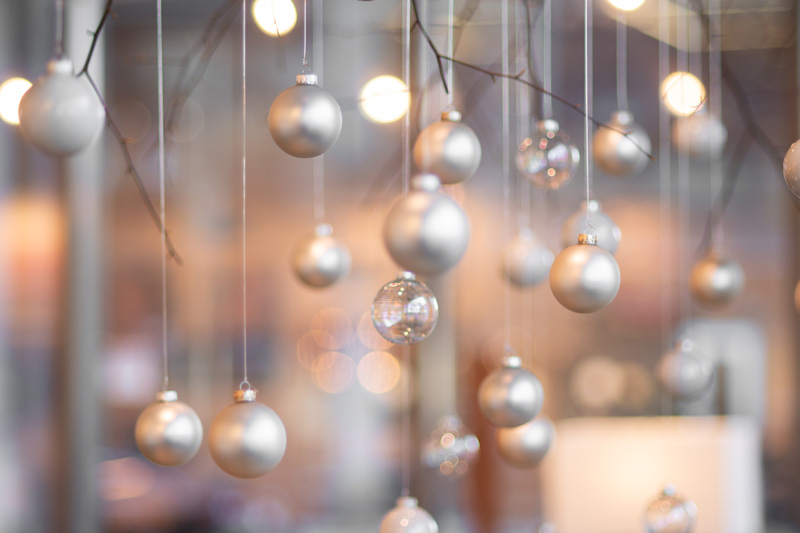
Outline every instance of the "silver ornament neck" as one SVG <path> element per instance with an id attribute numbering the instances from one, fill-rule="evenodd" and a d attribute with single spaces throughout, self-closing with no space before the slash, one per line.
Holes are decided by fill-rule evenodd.
<path id="1" fill-rule="evenodd" d="M 462 119 L 462 114 L 458 111 L 453 109 L 448 111 L 443 111 L 440 116 L 442 122 L 460 122 Z"/>
<path id="2" fill-rule="evenodd" d="M 401 497 L 396 500 L 396 507 L 414 508 L 418 507 L 418 499 L 411 497 Z"/>
<path id="3" fill-rule="evenodd" d="M 560 129 L 560 124 L 556 120 L 552 119 L 545 119 L 537 122 L 537 127 L 538 131 L 542 132 L 546 132 L 550 131 L 553 132 L 558 132 Z"/>
<path id="4" fill-rule="evenodd" d="M 520 357 L 515 355 L 510 355 L 505 357 L 503 364 L 503 367 L 508 368 L 522 368 L 522 361 Z"/>
<path id="5" fill-rule="evenodd" d="M 411 181 L 411 189 L 415 191 L 436 192 L 441 188 L 441 180 L 435 174 L 420 174 L 413 177 Z"/>
<path id="6" fill-rule="evenodd" d="M 618 110 L 613 112 L 611 116 L 611 122 L 621 126 L 629 126 L 634 124 L 634 116 L 630 111 L 626 110 Z"/>
<path id="7" fill-rule="evenodd" d="M 593 199 L 586 202 L 587 201 L 582 202 L 582 206 L 584 210 L 593 213 L 598 213 L 601 209 L 601 205 L 599 201 Z"/>
<path id="8" fill-rule="evenodd" d="M 664 496 L 675 497 L 677 493 L 675 486 L 671 484 L 667 484 L 663 489 L 662 493 Z"/>
<path id="9" fill-rule="evenodd" d="M 257 393 L 254 389 L 240 390 L 235 391 L 233 395 L 235 402 L 252 402 L 256 400 Z"/>
<path id="10" fill-rule="evenodd" d="M 416 278 L 415 274 L 409 271 L 402 271 L 397 275 L 398 279 L 405 280 L 414 281 L 417 279 Z"/>
<path id="11" fill-rule="evenodd" d="M 296 75 L 296 81 L 297 85 L 318 85 L 318 76 L 312 73 L 302 74 Z"/>
<path id="12" fill-rule="evenodd" d="M 48 61 L 46 69 L 47 74 L 63 74 L 74 75 L 74 66 L 71 60 L 65 57 L 61 57 L 63 58 L 58 58 Z"/>
<path id="13" fill-rule="evenodd" d="M 333 231 L 331 224 L 326 223 L 321 223 L 314 227 L 316 228 L 314 230 L 316 236 L 320 237 L 324 237 L 332 235 Z"/>
<path id="14" fill-rule="evenodd" d="M 578 244 L 585 245 L 597 245 L 597 235 L 582 233 L 578 235 Z"/>
<path id="15" fill-rule="evenodd" d="M 159 391 L 156 395 L 156 401 L 164 403 L 174 402 L 178 400 L 178 395 L 176 391 L 172 390 L 168 390 L 164 391 Z"/>

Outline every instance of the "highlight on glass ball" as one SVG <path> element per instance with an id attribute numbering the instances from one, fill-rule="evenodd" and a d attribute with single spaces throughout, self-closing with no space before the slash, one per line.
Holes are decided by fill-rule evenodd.
<path id="1" fill-rule="evenodd" d="M 578 239 L 578 243 L 563 250 L 556 258 L 550 270 L 550 284 L 553 294 L 560 304 L 571 311 L 579 313 L 589 313 L 601 310 L 613 301 L 620 287 L 620 271 L 614 257 L 606 250 L 598 246 L 595 235 L 581 234 Z"/>
<path id="2" fill-rule="evenodd" d="M 688 116 L 677 118 L 673 124 L 671 134 L 673 144 L 677 150 L 693 157 L 719 157 L 723 152 L 728 136 L 727 128 L 718 116 L 702 110 Z"/>
<path id="3" fill-rule="evenodd" d="M 537 122 L 535 134 L 521 142 L 516 157 L 517 170 L 536 186 L 548 190 L 558 189 L 569 181 L 580 166 L 580 153 L 577 147 L 571 144 L 568 136 L 561 130 L 557 121 L 550 119 Z"/>
<path id="4" fill-rule="evenodd" d="M 741 294 L 744 288 L 745 278 L 744 272 L 738 262 L 723 255 L 719 248 L 711 247 L 701 259 L 693 265 L 690 276 L 690 287 L 693 300 L 699 305 L 710 310 L 719 310 L 732 304 Z"/>
<path id="5" fill-rule="evenodd" d="M 480 444 L 477 436 L 465 427 L 460 417 L 456 415 L 441 417 L 436 427 L 423 441 L 420 454 L 423 465 L 430 469 L 434 469 L 446 476 L 467 474 L 473 462 L 477 460 L 480 448 Z"/>
<path id="6" fill-rule="evenodd" d="M 273 102 L 268 115 L 268 124 L 271 135 L 276 144 L 287 154 L 300 158 L 312 158 L 323 154 L 333 146 L 339 137 L 342 127 L 342 113 L 339 105 L 333 96 L 318 85 L 318 77 L 313 74 L 302 74 L 297 76 L 297 83 L 279 94 Z"/>
<path id="7" fill-rule="evenodd" d="M 482 153 L 480 141 L 474 131 L 468 126 L 461 122 L 461 113 L 454 110 L 442 112 L 440 121 L 431 124 L 421 131 L 414 145 L 413 154 L 416 166 L 421 172 L 435 174 L 443 184 L 454 184 L 463 182 L 473 176 L 480 165 Z"/>
<path id="8" fill-rule="evenodd" d="M 621 241 L 621 230 L 611 218 L 603 211 L 600 203 L 595 199 L 588 202 L 583 202 L 580 209 L 571 215 L 564 223 L 561 234 L 562 246 L 566 248 L 577 243 L 580 234 L 591 233 L 597 237 L 597 245 L 611 253 L 615 254 Z"/>
<path id="9" fill-rule="evenodd" d="M 171 467 L 183 465 L 194 457 L 202 444 L 203 430 L 200 418 L 190 406 L 178 400 L 176 391 L 162 391 L 156 395 L 156 402 L 148 406 L 138 417 L 135 428 L 135 440 L 140 451 L 147 459 L 156 464 Z"/>
<path id="10" fill-rule="evenodd" d="M 690 401 L 698 399 L 703 396 L 709 391 L 714 380 L 714 365 L 690 338 L 683 336 L 676 341 L 672 349 L 661 357 L 658 363 L 656 372 L 661 385 L 675 400 L 684 401 Z"/>
<path id="11" fill-rule="evenodd" d="M 644 522 L 647 533 L 692 533 L 696 522 L 698 510 L 696 504 L 692 501 L 677 494 L 675 487 L 667 484 L 659 496 L 654 499 L 647 507 L 645 511 Z"/>
<path id="12" fill-rule="evenodd" d="M 554 254 L 534 232 L 528 228 L 524 228 L 504 247 L 501 266 L 504 277 L 516 287 L 533 287 L 547 278 L 552 263 L 554 259 Z"/>
<path id="13" fill-rule="evenodd" d="M 379 533 L 438 533 L 439 529 L 437 524 L 431 515 L 425 510 L 418 506 L 418 502 L 416 498 L 406 497 L 401 497 L 396 501 L 396 506 L 385 515 L 382 520 L 379 529 Z"/>
<path id="14" fill-rule="evenodd" d="M 297 21 L 297 14 L 295 6 L 291 0 L 254 0 L 252 8 L 252 14 L 255 21 L 260 30 L 269 36 L 278 37 L 285 35 L 293 29 Z"/>
<path id="15" fill-rule="evenodd" d="M 518 356 L 507 356 L 503 366 L 488 374 L 481 383 L 478 392 L 478 403 L 481 411 L 491 424 L 497 427 L 516 427 L 526 423 L 538 415 L 543 405 L 544 393 L 541 383 L 533 373 L 522 367 L 521 360 Z"/>
<path id="16" fill-rule="evenodd" d="M 0 119 L 11 125 L 19 125 L 19 105 L 23 96 L 32 85 L 29 81 L 23 78 L 16 77 L 5 80 L 0 86 Z"/>
<path id="17" fill-rule="evenodd" d="M 380 335 L 387 340 L 395 344 L 411 344 L 420 342 L 429 336 L 435 329 L 439 314 L 438 303 L 434 295 L 426 285 L 416 279 L 413 273 L 407 272 L 401 272 L 398 278 L 382 287 L 373 301 L 371 313 L 373 324 Z"/>
<path id="18" fill-rule="evenodd" d="M 649 161 L 649 155 L 652 148 L 650 138 L 642 127 L 636 123 L 632 113 L 626 110 L 620 110 L 613 113 L 610 120 L 605 127 L 599 127 L 594 135 L 592 146 L 595 164 L 607 174 L 618 177 L 626 177 L 640 174 L 645 168 Z"/>
<path id="19" fill-rule="evenodd" d="M 692 115 L 698 111 L 705 105 L 706 99 L 706 89 L 702 82 L 695 76 L 688 72 L 678 71 L 670 74 L 663 80 L 660 87 L 661 97 L 665 105 L 671 114 L 679 117 Z"/>
<path id="20" fill-rule="evenodd" d="M 786 183 L 790 190 L 796 196 L 800 197 L 800 141 L 796 141 L 791 146 L 784 157 L 783 164 L 783 175 Z"/>
<path id="21" fill-rule="evenodd" d="M 344 277 L 349 273 L 351 265 L 351 257 L 348 249 L 342 242 L 333 237 L 333 230 L 331 225 L 322 223 L 316 226 L 313 232 L 301 239 L 297 244 L 292 255 L 292 268 L 297 277 L 307 286 L 315 288 L 322 288 L 330 286 Z"/>
<path id="22" fill-rule="evenodd" d="M 551 421 L 546 416 L 540 416 L 520 426 L 511 428 L 498 428 L 496 435 L 497 447 L 504 460 L 513 466 L 520 468 L 532 468 L 538 466 L 547 454 L 553 443 L 555 435 L 555 429 Z"/>
<path id="23" fill-rule="evenodd" d="M 394 122 L 406 115 L 410 104 L 410 93 L 404 82 L 395 76 L 387 75 L 382 75 L 371 79 L 361 89 L 359 100 L 359 107 L 363 115 L 369 120 L 375 123 L 382 124 Z"/>

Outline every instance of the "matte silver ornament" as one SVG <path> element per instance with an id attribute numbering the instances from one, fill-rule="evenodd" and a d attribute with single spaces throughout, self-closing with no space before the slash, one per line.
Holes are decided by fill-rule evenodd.
<path id="1" fill-rule="evenodd" d="M 697 304 L 710 309 L 719 309 L 729 305 L 740 296 L 743 290 L 745 281 L 744 273 L 739 263 L 732 259 L 724 257 L 718 248 L 712 246 L 706 253 L 693 267 L 690 276 L 690 285 L 692 297 Z"/>
<path id="2" fill-rule="evenodd" d="M 524 227 L 505 247 L 503 251 L 502 271 L 506 279 L 516 286 L 523 287 L 530 287 L 536 285 L 547 278 L 554 256 L 553 252 L 539 239 L 533 231 Z"/>
<path id="3" fill-rule="evenodd" d="M 19 104 L 20 127 L 23 135 L 32 145 L 44 152 L 55 157 L 65 157 L 73 155 L 87 148 L 98 138 L 105 121 L 105 112 L 89 83 L 85 79 L 76 77 L 73 72 L 73 63 L 67 59 L 56 59 L 48 62 L 46 75 L 38 79 L 24 95 Z"/>
<path id="4" fill-rule="evenodd" d="M 568 136 L 560 130 L 559 123 L 551 118 L 537 122 L 535 133 L 520 143 L 516 159 L 518 171 L 536 186 L 548 190 L 558 189 L 569 181 L 580 166 L 580 153 L 577 147 L 571 144 Z"/>
<path id="5" fill-rule="evenodd" d="M 179 466 L 185 464 L 195 456 L 202 444 L 203 434 L 202 424 L 196 412 L 188 405 L 179 401 L 176 391 L 162 391 L 156 395 L 157 401 L 144 409 L 137 419 L 135 430 L 135 440 L 140 451 L 147 459 L 156 464 L 164 466 Z"/>
<path id="6" fill-rule="evenodd" d="M 691 533 L 696 523 L 698 510 L 696 504 L 690 500 L 678 495 L 673 485 L 667 485 L 659 496 L 651 502 L 645 510 L 644 523 L 647 533 Z"/>
<path id="7" fill-rule="evenodd" d="M 612 254 L 615 254 L 621 241 L 621 230 L 607 214 L 603 212 L 601 204 L 595 200 L 582 203 L 581 209 L 572 214 L 562 226 L 562 246 L 565 248 L 574 244 L 582 233 L 591 233 L 597 236 L 597 244 Z M 587 228 L 587 205 L 588 207 L 588 220 L 591 228 Z"/>
<path id="8" fill-rule="evenodd" d="M 283 457 L 287 444 L 287 437 L 284 425 L 279 417 L 272 409 L 256 401 L 256 390 L 236 390 L 234 396 L 235 402 L 219 412 L 213 421 L 209 433 L 209 449 L 214 460 L 221 469 L 233 476 L 243 478 L 254 478 L 265 474 L 276 467 Z"/>
<path id="9" fill-rule="evenodd" d="M 521 366 L 521 361 L 518 356 L 507 357 L 503 366 L 493 371 L 485 377 L 479 388 L 478 395 L 478 403 L 481 411 L 492 424 L 497 427 L 514 427 L 519 426 L 533 419 L 540 411 L 543 405 L 544 395 L 542 385 L 533 373 Z"/>
<path id="10" fill-rule="evenodd" d="M 799 197 L 800 197 L 800 140 L 792 144 L 784 157 L 783 166 L 783 173 L 785 181 L 792 193 Z"/>
<path id="11" fill-rule="evenodd" d="M 383 518 L 380 525 L 379 533 L 438 533 L 439 529 L 437 524 L 430 514 L 425 510 L 418 506 L 418 502 L 416 498 L 406 497 L 400 497 L 396 503 L 396 507 L 389 511 Z"/>
<path id="12" fill-rule="evenodd" d="M 290 155 L 300 158 L 312 158 L 322 154 L 332 147 L 340 135 L 342 127 L 342 115 L 340 107 L 332 95 L 317 85 L 317 76 L 310 74 L 297 75 L 297 84 L 285 90 L 276 97 L 269 111 L 268 120 L 269 129 L 273 139 L 282 150 Z"/>
<path id="13" fill-rule="evenodd" d="M 412 344 L 420 342 L 429 336 L 435 328 L 438 320 L 438 303 L 433 293 L 424 283 L 417 281 L 413 273 L 409 272 L 401 272 L 396 279 L 382 287 L 374 299 L 371 309 L 371 316 L 373 324 L 380 335 L 387 340 L 395 344 Z"/>
<path id="14" fill-rule="evenodd" d="M 474 175 L 480 165 L 482 153 L 480 141 L 474 131 L 469 127 L 461 122 L 461 113 L 453 110 L 442 112 L 440 122 L 434 122 L 421 131 L 415 143 L 413 151 L 414 160 L 417 167 L 421 172 L 435 174 L 443 184 L 455 184 L 465 181 Z"/>
<path id="15" fill-rule="evenodd" d="M 305 284 L 311 287 L 318 288 L 328 287 L 344 277 L 348 274 L 351 266 L 351 257 L 348 249 L 342 242 L 334 238 L 332 227 L 328 224 L 318 224 L 312 232 L 301 239 L 296 246 L 292 255 L 292 268 L 297 277 Z"/>
<path id="16" fill-rule="evenodd" d="M 550 285 L 555 298 L 566 308 L 577 313 L 590 313 L 600 310 L 613 301 L 620 287 L 620 271 L 614 257 L 606 250 L 596 244 L 596 235 L 581 234 L 578 239 L 578 244 L 570 246 L 561 252 L 556 258 L 550 270 Z"/>
<path id="17" fill-rule="evenodd" d="M 690 400 L 698 398 L 708 391 L 714 378 L 714 366 L 703 353 L 698 349 L 693 341 L 684 337 L 677 340 L 673 348 L 659 359 L 656 372 L 660 383 L 672 397 L 678 400 Z"/>
<path id="18" fill-rule="evenodd" d="M 453 199 L 439 191 L 440 180 L 432 174 L 422 174 L 412 180 L 410 193 L 398 199 L 390 209 L 383 227 L 384 242 L 391 257 L 402 269 L 423 275 L 437 275 L 449 270 L 459 262 L 466 251 L 470 234 L 469 221 L 461 208 Z"/>
<path id="19" fill-rule="evenodd" d="M 676 118 L 672 127 L 672 141 L 677 150 L 685 153 L 693 157 L 715 157 L 722 154 L 727 138 L 727 129 L 719 118 L 708 112 L 700 111 L 688 116 Z"/>
<path id="20" fill-rule="evenodd" d="M 501 428 L 497 430 L 496 438 L 498 449 L 502 457 L 511 465 L 521 468 L 529 468 L 538 466 L 549 450 L 553 442 L 555 434 L 555 429 L 551 421 L 547 417 L 541 416 L 520 426 L 512 428 Z"/>
<path id="21" fill-rule="evenodd" d="M 644 129 L 635 122 L 633 115 L 630 111 L 620 110 L 613 113 L 610 121 L 606 124 L 611 128 L 603 127 L 598 128 L 594 135 L 592 145 L 595 164 L 609 175 L 623 177 L 639 174 L 647 165 L 649 161 L 648 155 L 652 148 L 650 139 Z M 619 132 L 626 132 L 626 136 Z"/>

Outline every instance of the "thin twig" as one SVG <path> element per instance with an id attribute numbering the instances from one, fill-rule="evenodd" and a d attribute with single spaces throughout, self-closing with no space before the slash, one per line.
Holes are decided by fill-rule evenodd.
<path id="1" fill-rule="evenodd" d="M 92 35 L 93 35 L 89 50 L 82 69 L 78 72 L 77 77 L 88 72 L 89 65 L 92 58 L 102 30 L 107 20 L 110 16 L 114 16 L 112 9 L 113 0 L 107 0 L 107 2 L 101 19 Z"/>

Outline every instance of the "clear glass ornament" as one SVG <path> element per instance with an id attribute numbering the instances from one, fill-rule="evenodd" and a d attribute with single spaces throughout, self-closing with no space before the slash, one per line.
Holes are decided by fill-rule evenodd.
<path id="1" fill-rule="evenodd" d="M 697 507 L 692 501 L 676 495 L 675 486 L 667 485 L 659 496 L 649 504 L 645 512 L 645 525 L 647 533 L 691 533 L 697 518 Z"/>
<path id="2" fill-rule="evenodd" d="M 468 472 L 472 463 L 477 459 L 481 447 L 477 436 L 468 430 L 457 415 L 441 417 L 436 427 L 424 440 L 421 447 L 421 461 L 426 467 L 437 470 L 445 476 L 454 475 L 462 475 Z"/>
<path id="3" fill-rule="evenodd" d="M 683 335 L 675 343 L 672 349 L 661 357 L 656 368 L 658 378 L 661 384 L 674 399 L 682 401 L 689 401 L 698 399 L 708 392 L 714 380 L 715 369 L 713 364 L 691 339 Z"/>
<path id="4" fill-rule="evenodd" d="M 423 283 L 416 280 L 414 274 L 410 272 L 401 272 L 397 279 L 383 286 L 374 299 L 371 312 L 373 324 L 380 335 L 390 342 L 397 344 L 411 344 L 420 342 L 432 333 L 438 320 L 438 303 L 432 291 Z"/>
<path id="5" fill-rule="evenodd" d="M 521 142 L 516 157 L 518 171 L 536 186 L 550 190 L 558 189 L 572 178 L 580 164 L 580 153 L 577 147 L 571 144 L 567 135 L 561 131 L 557 121 L 550 119 L 538 121 L 535 134 Z"/>

